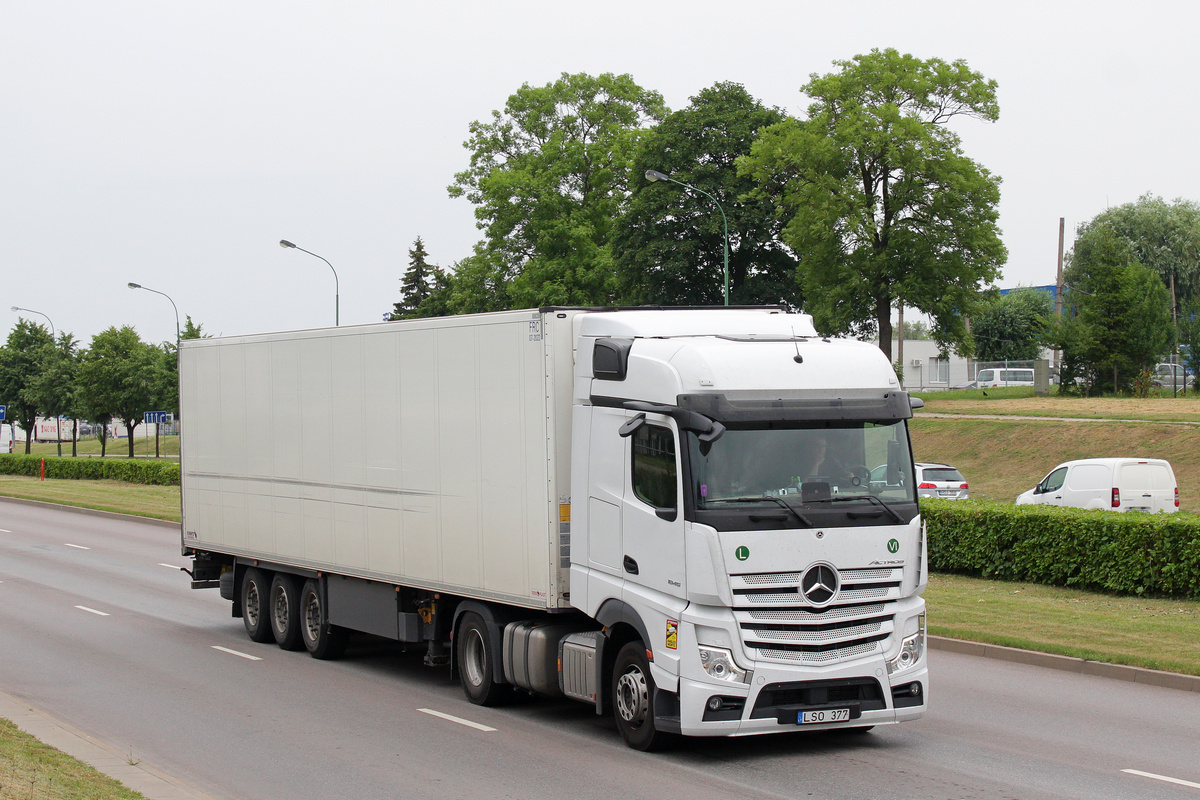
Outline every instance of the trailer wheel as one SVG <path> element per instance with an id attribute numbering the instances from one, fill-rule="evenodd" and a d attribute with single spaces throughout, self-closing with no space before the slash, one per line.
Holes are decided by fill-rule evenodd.
<path id="1" fill-rule="evenodd" d="M 272 580 L 269 598 L 269 619 L 274 640 L 283 650 L 297 650 L 302 648 L 300 626 L 300 588 L 298 580 L 294 576 L 278 572 Z"/>
<path id="2" fill-rule="evenodd" d="M 244 573 L 241 590 L 241 605 L 245 629 L 250 639 L 255 642 L 265 643 L 273 640 L 268 611 L 270 586 L 269 579 L 263 571 L 256 568 L 250 568 Z"/>
<path id="3" fill-rule="evenodd" d="M 624 645 L 619 651 L 614 664 L 612 682 L 613 713 L 617 727 L 627 745 L 635 750 L 648 751 L 659 749 L 665 742 L 666 736 L 655 728 L 652 702 L 654 687 L 645 646 L 641 641 L 635 640 Z"/>
<path id="4" fill-rule="evenodd" d="M 495 682 L 492 671 L 496 654 L 493 650 L 487 627 L 481 616 L 473 612 L 467 612 L 463 616 L 459 625 L 455 646 L 459 674 L 467 699 L 474 704 L 484 706 L 499 705 L 512 697 L 512 685 Z"/>
<path id="5" fill-rule="evenodd" d="M 308 579 L 301 590 L 299 603 L 300 615 L 299 624 L 301 639 L 305 647 L 313 658 L 328 660 L 339 658 L 344 652 L 348 638 L 348 630 L 328 623 L 319 584 L 316 580 Z"/>

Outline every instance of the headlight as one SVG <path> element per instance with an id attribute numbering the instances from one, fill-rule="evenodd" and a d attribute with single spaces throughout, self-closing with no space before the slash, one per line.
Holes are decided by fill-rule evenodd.
<path id="1" fill-rule="evenodd" d="M 925 618 L 923 613 L 917 617 L 919 631 L 903 639 L 899 653 L 886 662 L 889 675 L 910 668 L 918 663 L 923 653 L 925 640 Z"/>
<path id="2" fill-rule="evenodd" d="M 749 683 L 749 672 L 737 666 L 730 651 L 725 649 L 710 647 L 702 645 L 698 647 L 702 667 L 709 676 L 718 680 L 734 683 Z"/>

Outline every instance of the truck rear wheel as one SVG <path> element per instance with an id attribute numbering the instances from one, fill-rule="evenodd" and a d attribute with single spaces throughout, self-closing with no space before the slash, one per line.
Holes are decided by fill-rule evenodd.
<path id="1" fill-rule="evenodd" d="M 277 572 L 272 581 L 269 598 L 269 619 L 274 640 L 284 650 L 301 650 L 299 583 L 295 576 Z"/>
<path id="2" fill-rule="evenodd" d="M 512 696 L 512 685 L 495 682 L 492 671 L 496 654 L 493 650 L 487 626 L 481 616 L 473 612 L 466 612 L 459 625 L 455 648 L 459 675 L 467 698 L 474 704 L 484 706 L 499 705 Z"/>
<path id="3" fill-rule="evenodd" d="M 624 645 L 618 653 L 613 669 L 612 692 L 614 717 L 618 729 L 627 745 L 635 750 L 648 751 L 658 749 L 665 743 L 666 735 L 657 730 L 654 723 L 653 702 L 654 685 L 644 643 L 635 640 Z"/>
<path id="4" fill-rule="evenodd" d="M 348 630 L 329 624 L 318 581 L 310 579 L 305 582 L 300 594 L 299 607 L 300 611 L 299 628 L 303 644 L 313 658 L 325 660 L 336 659 L 344 653 L 348 638 Z"/>
<path id="5" fill-rule="evenodd" d="M 270 627 L 268 610 L 270 587 L 268 576 L 262 571 L 256 568 L 246 569 L 243 577 L 240 597 L 243 620 L 247 634 L 252 641 L 262 643 L 270 642 L 274 638 Z"/>

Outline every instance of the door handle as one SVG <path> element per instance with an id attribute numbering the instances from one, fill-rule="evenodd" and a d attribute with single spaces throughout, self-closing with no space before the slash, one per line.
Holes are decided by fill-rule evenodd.
<path id="1" fill-rule="evenodd" d="M 637 561 L 627 555 L 623 558 L 623 564 L 624 570 L 628 573 L 635 575 L 639 574 L 639 570 Z"/>

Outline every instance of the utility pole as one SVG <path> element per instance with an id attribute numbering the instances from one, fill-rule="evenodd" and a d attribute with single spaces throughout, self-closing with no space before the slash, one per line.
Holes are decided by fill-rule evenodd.
<path id="1" fill-rule="evenodd" d="M 1058 245 L 1055 310 L 1056 319 L 1061 320 L 1062 312 L 1064 235 L 1065 231 L 1065 218 L 1060 217 Z M 1061 366 L 1061 351 L 1054 350 L 1054 369 L 1057 374 Z"/>

